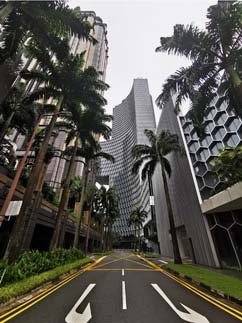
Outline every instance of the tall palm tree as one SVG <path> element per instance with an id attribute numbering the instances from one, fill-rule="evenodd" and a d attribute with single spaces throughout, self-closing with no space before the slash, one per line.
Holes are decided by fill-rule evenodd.
<path id="1" fill-rule="evenodd" d="M 143 227 L 143 223 L 147 217 L 147 213 L 146 211 L 141 209 L 141 207 L 136 207 L 130 214 L 129 216 L 128 223 L 129 226 L 133 225 L 135 230 L 135 241 L 137 238 L 137 232 L 138 230 L 138 234 L 139 248 L 140 250 L 141 244 L 141 238 L 140 231 Z M 135 249 L 137 249 L 137 243 L 135 243 Z"/>
<path id="2" fill-rule="evenodd" d="M 102 110 L 94 110 L 88 109 L 82 112 L 82 110 L 75 116 L 73 120 L 76 125 L 77 126 L 73 125 L 73 129 L 69 133 L 67 140 L 67 145 L 72 140 L 74 140 L 74 147 L 69 147 L 68 151 L 71 153 L 71 157 L 65 180 L 63 184 L 63 190 L 57 216 L 57 219 L 53 236 L 52 237 L 50 248 L 51 250 L 58 247 L 61 229 L 61 224 L 65 209 L 67 205 L 69 198 L 70 188 L 70 184 L 73 173 L 75 162 L 76 157 L 82 157 L 82 149 L 78 147 L 78 142 L 80 141 L 81 146 L 86 145 L 86 143 L 97 145 L 95 139 L 93 135 L 103 135 L 105 139 L 109 139 L 111 132 L 111 128 L 104 123 L 112 120 L 112 116 L 104 114 Z"/>
<path id="3" fill-rule="evenodd" d="M 88 175 L 91 170 L 90 167 L 91 167 L 91 163 L 99 158 L 103 158 L 108 160 L 112 162 L 116 162 L 113 156 L 107 153 L 101 151 L 101 147 L 97 142 L 96 146 L 90 145 L 86 145 L 81 147 L 80 150 L 82 151 L 81 154 L 85 159 L 85 162 L 83 172 L 83 178 L 82 176 L 83 183 L 80 202 L 80 208 L 77 217 L 76 227 L 73 246 L 74 248 L 78 248 L 79 246 L 79 242 L 81 225 L 81 221 L 83 210 L 85 199 L 86 190 L 88 178 Z"/>
<path id="4" fill-rule="evenodd" d="M 172 134 L 167 130 L 163 130 L 157 135 L 151 130 L 146 129 L 145 133 L 151 145 L 145 145 L 141 144 L 133 147 L 133 154 L 136 160 L 133 166 L 132 171 L 136 174 L 141 167 L 142 169 L 141 176 L 144 181 L 147 175 L 152 176 L 155 170 L 157 165 L 160 164 L 164 188 L 167 207 L 168 214 L 173 248 L 174 258 L 174 263 L 182 263 L 178 243 L 174 220 L 174 218 L 170 196 L 169 191 L 167 180 L 167 174 L 170 178 L 172 172 L 169 160 L 167 159 L 167 155 L 173 152 L 179 152 L 181 149 L 179 145 L 178 135 Z"/>
<path id="5" fill-rule="evenodd" d="M 7 59 L 12 57 L 24 47 L 27 39 L 47 48 L 57 55 L 58 58 L 62 58 L 66 56 L 69 50 L 67 41 L 65 41 L 65 49 L 59 47 L 60 43 L 64 44 L 64 39 L 68 39 L 72 33 L 80 38 L 92 39 L 90 35 L 91 27 L 87 21 L 66 5 L 65 1 L 0 1 L 0 23 L 2 28 L 2 32 L 0 52 L 0 65 Z"/>
<path id="6" fill-rule="evenodd" d="M 57 102 L 54 113 L 46 130 L 45 136 L 32 170 L 24 196 L 20 212 L 15 222 L 13 230 L 4 257 L 10 262 L 14 261 L 24 247 L 24 239 L 28 239 L 28 233 L 25 228 L 29 228 L 32 219 L 27 215 L 31 200 L 35 198 L 35 193 L 36 183 L 38 183 L 43 163 L 47 150 L 50 138 L 59 114 L 62 108 L 66 107 L 76 106 L 80 104 L 87 107 L 99 106 L 104 106 L 106 101 L 100 92 L 107 89 L 109 86 L 100 80 L 100 75 L 92 66 L 82 71 L 83 60 L 82 55 L 72 56 L 67 57 L 65 61 L 61 62 L 52 62 L 49 51 L 44 48 L 31 48 L 37 58 L 42 69 L 41 71 L 31 71 L 25 70 L 21 72 L 21 76 L 27 80 L 35 80 L 45 85 L 41 88 L 39 88 L 28 96 L 26 102 L 38 101 L 39 99 L 46 100 L 53 97 Z M 71 111 L 74 113 L 74 109 Z"/>
<path id="7" fill-rule="evenodd" d="M 188 98 L 192 101 L 190 115 L 193 120 L 199 135 L 203 135 L 203 130 L 201 125 L 205 113 L 209 108 L 217 94 L 221 95 L 216 105 L 216 108 L 226 100 L 241 118 L 242 114 L 242 40 L 241 25 L 242 3 L 235 1 L 226 6 L 222 1 L 208 8 L 207 16 L 208 20 L 205 30 L 201 30 L 193 25 L 175 25 L 173 35 L 169 37 L 160 37 L 160 46 L 155 50 L 170 54 L 174 54 L 188 58 L 191 62 L 190 66 L 180 68 L 172 75 L 165 82 L 161 93 L 156 101 L 158 105 L 161 109 L 169 99 L 171 92 L 177 92 L 176 103 L 176 109 L 179 109 L 181 103 Z"/>

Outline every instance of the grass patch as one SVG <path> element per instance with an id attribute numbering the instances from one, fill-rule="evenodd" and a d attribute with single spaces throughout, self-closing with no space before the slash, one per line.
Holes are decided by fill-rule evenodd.
<path id="1" fill-rule="evenodd" d="M 206 268 L 188 264 L 179 265 L 170 263 L 165 267 L 172 269 L 189 277 L 213 288 L 224 293 L 239 299 L 242 299 L 242 281 L 239 279 L 221 273 L 214 270 L 210 270 Z"/>
<path id="2" fill-rule="evenodd" d="M 73 269 L 77 268 L 90 262 L 90 258 L 84 258 L 65 265 L 59 266 L 53 269 L 42 273 L 38 275 L 32 276 L 15 283 L 9 284 L 1 288 L 0 289 L 0 304 L 6 302 L 11 298 L 23 295 L 28 292 L 38 287 L 47 282 L 57 278 L 63 274 L 68 272 Z"/>

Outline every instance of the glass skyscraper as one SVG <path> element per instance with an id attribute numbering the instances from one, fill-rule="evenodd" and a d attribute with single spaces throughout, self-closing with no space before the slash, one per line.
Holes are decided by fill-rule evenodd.
<path id="1" fill-rule="evenodd" d="M 113 114 L 114 118 L 112 130 L 112 139 L 101 143 L 103 151 L 110 153 L 115 157 L 116 162 L 113 164 L 105 160 L 101 160 L 101 176 L 109 176 L 109 185 L 115 186 L 119 200 L 120 218 L 118 218 L 113 227 L 113 230 L 123 236 L 127 236 L 133 233 L 133 228 L 128 226 L 127 222 L 130 213 L 135 207 L 139 206 L 148 212 L 148 218 L 145 222 L 151 221 L 151 211 L 149 195 L 149 188 L 148 181 L 142 182 L 139 174 L 134 176 L 131 170 L 133 165 L 134 159 L 132 155 L 132 148 L 137 144 L 147 144 L 147 138 L 144 134 L 144 129 L 155 129 L 155 120 L 152 99 L 149 91 L 147 79 L 135 79 L 130 94 L 121 103 L 113 109 Z"/>

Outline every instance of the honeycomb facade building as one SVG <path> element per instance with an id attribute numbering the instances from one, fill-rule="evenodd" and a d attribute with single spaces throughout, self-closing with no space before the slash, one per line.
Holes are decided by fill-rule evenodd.
<path id="1" fill-rule="evenodd" d="M 201 140 L 198 138 L 192 122 L 189 118 L 185 116 L 180 118 L 184 135 L 190 155 L 191 161 L 194 169 L 199 190 L 202 200 L 207 199 L 214 194 L 219 191 L 222 183 L 212 170 L 211 161 L 214 157 L 218 155 L 220 150 L 227 146 L 235 147 L 242 144 L 242 122 L 240 118 L 234 114 L 233 110 L 231 110 L 226 103 L 219 107 L 215 105 L 210 108 L 205 116 L 204 122 L 205 126 L 205 137 Z"/>
<path id="2" fill-rule="evenodd" d="M 114 118 L 112 130 L 112 139 L 101 143 L 102 150 L 111 154 L 115 157 L 115 165 L 105 160 L 101 160 L 101 177 L 109 176 L 109 185 L 115 186 L 119 199 L 119 204 L 120 216 L 113 226 L 113 230 L 123 236 L 130 236 L 133 232 L 133 228 L 128 226 L 127 221 L 130 213 L 136 206 L 140 206 L 148 212 L 147 222 L 151 220 L 151 212 L 149 188 L 148 181 L 142 182 L 139 175 L 134 175 L 131 170 L 134 162 L 132 154 L 132 149 L 134 145 L 147 143 L 147 139 L 144 133 L 145 128 L 155 130 L 155 120 L 152 99 L 148 87 L 148 81 L 145 79 L 135 79 L 130 94 L 124 99 L 120 105 L 116 106 L 113 110 L 113 114 Z"/>

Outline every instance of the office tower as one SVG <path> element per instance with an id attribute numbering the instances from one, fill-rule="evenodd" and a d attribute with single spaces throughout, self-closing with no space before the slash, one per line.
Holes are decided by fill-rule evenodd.
<path id="1" fill-rule="evenodd" d="M 137 144 L 145 144 L 149 142 L 144 134 L 144 129 L 155 129 L 155 120 L 152 99 L 148 87 L 148 81 L 145 79 L 135 79 L 130 94 L 121 103 L 113 109 L 113 114 L 114 118 L 112 130 L 112 139 L 101 143 L 102 149 L 115 157 L 116 162 L 113 164 L 104 160 L 101 161 L 101 176 L 105 177 L 109 176 L 109 184 L 115 186 L 119 200 L 120 218 L 114 223 L 113 230 L 123 236 L 128 236 L 133 233 L 133 228 L 128 226 L 127 222 L 130 213 L 135 207 L 140 206 L 148 212 L 148 216 L 146 223 L 152 221 L 149 188 L 148 181 L 142 182 L 139 175 L 132 174 L 131 170 L 133 165 L 134 159 L 132 155 L 132 148 Z"/>
<path id="2" fill-rule="evenodd" d="M 84 69 L 92 65 L 97 71 L 101 72 L 100 77 L 103 81 L 105 80 L 108 57 L 107 27 L 100 17 L 96 16 L 95 12 L 91 11 L 82 11 L 81 13 L 93 27 L 91 35 L 98 41 L 95 45 L 89 41 L 84 40 L 74 36 L 73 35 L 69 42 L 70 48 L 70 52 L 74 55 L 80 54 L 85 52 L 84 59 Z M 54 157 L 48 167 L 45 179 L 46 183 L 47 183 L 55 189 L 59 189 L 61 185 L 62 180 L 65 175 L 65 169 L 66 161 L 58 157 Z M 63 151 L 65 148 L 65 141 L 67 134 L 66 129 L 59 129 L 59 132 L 56 138 L 53 138 L 54 147 Z M 82 172 L 83 164 L 77 162 L 75 166 L 75 172 L 76 176 L 81 176 Z M 78 7 L 74 10 L 80 10 Z"/>
<path id="3" fill-rule="evenodd" d="M 205 128 L 205 138 L 199 139 L 195 131 L 192 121 L 186 116 L 180 118 L 181 128 L 184 134 L 184 139 L 189 153 L 191 168 L 194 174 L 194 180 L 197 190 L 199 200 L 200 199 L 202 211 L 208 223 L 216 248 L 219 259 L 222 266 L 238 267 L 242 268 L 242 255 L 240 251 L 242 247 L 242 201 L 240 183 L 224 191 L 224 184 L 221 180 L 212 170 L 211 162 L 225 146 L 236 147 L 242 145 L 242 121 L 226 103 L 220 106 L 215 100 L 212 106 L 208 110 L 205 116 L 204 122 Z"/>
<path id="4" fill-rule="evenodd" d="M 198 263 L 211 266 L 218 266 L 219 264 L 210 232 L 206 220 L 202 214 L 190 167 L 188 159 L 177 152 L 174 152 L 168 155 L 172 172 L 171 176 L 168 180 L 168 185 L 174 216 L 176 230 L 180 252 L 183 258 L 189 258 Z M 157 228 L 158 237 L 161 254 L 173 258 L 173 254 L 167 208 L 161 172 L 161 169 L 158 165 L 152 179 L 153 181 L 155 205 Z M 157 134 L 162 130 L 168 130 L 172 133 L 178 135 L 181 146 L 183 142 L 182 135 L 176 115 L 174 112 L 174 106 L 171 98 L 162 111 L 157 130 Z"/>

